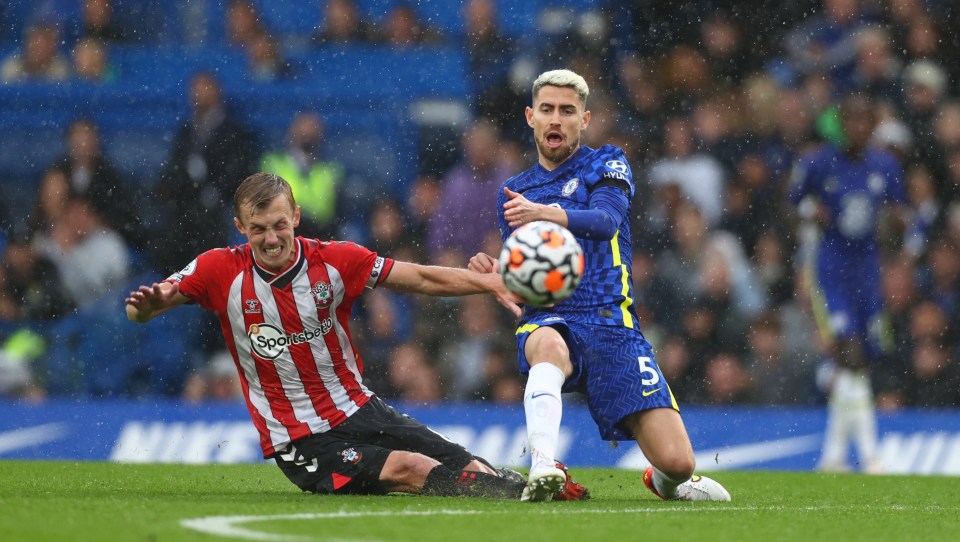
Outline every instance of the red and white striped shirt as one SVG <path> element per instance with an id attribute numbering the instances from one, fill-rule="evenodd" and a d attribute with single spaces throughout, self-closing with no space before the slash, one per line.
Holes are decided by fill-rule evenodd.
<path id="1" fill-rule="evenodd" d="M 327 242 L 297 237 L 296 257 L 290 267 L 275 273 L 260 267 L 253 258 L 248 244 L 226 249 L 213 249 L 202 254 L 181 271 L 166 280 L 179 282 L 179 291 L 219 317 L 223 334 L 237 367 L 247 406 L 259 434 L 264 457 L 269 457 L 290 441 L 325 431 L 340 424 L 366 403 L 373 394 L 362 382 L 363 364 L 350 335 L 348 324 L 354 302 L 366 287 L 373 288 L 389 274 L 394 262 L 351 242 Z"/>

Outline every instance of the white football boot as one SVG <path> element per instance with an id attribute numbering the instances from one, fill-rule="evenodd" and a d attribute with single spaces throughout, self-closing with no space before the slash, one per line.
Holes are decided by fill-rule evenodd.
<path id="1" fill-rule="evenodd" d="M 538 502 L 544 502 L 551 501 L 555 495 L 562 491 L 567 479 L 566 473 L 560 468 L 545 464 L 533 468 L 529 475 L 527 485 L 522 492 L 521 501 Z"/>
<path id="2" fill-rule="evenodd" d="M 728 491 L 724 487 L 714 480 L 705 476 L 695 475 L 689 480 L 679 485 L 676 489 L 677 495 L 670 499 L 665 498 L 655 487 L 653 480 L 653 467 L 648 467 L 644 472 L 643 477 L 643 481 L 647 488 L 661 499 L 668 500 L 699 501 L 716 501 L 727 502 L 731 501 L 731 497 Z"/>

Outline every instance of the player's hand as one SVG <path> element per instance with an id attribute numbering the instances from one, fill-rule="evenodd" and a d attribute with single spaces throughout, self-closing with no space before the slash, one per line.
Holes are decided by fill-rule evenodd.
<path id="1" fill-rule="evenodd" d="M 171 300 L 179 293 L 179 285 L 176 283 L 154 283 L 150 286 L 142 285 L 135 291 L 130 292 L 128 296 L 125 300 L 126 305 L 132 307 L 135 311 L 135 315 L 137 320 L 149 319 L 152 315 L 169 307 Z"/>
<path id="2" fill-rule="evenodd" d="M 532 202 L 521 194 L 504 187 L 504 194 L 510 199 L 503 205 L 504 211 L 504 218 L 512 229 L 527 223 L 542 220 L 549 221 L 565 227 L 568 225 L 568 218 L 565 210 L 555 205 L 545 205 Z"/>
<path id="3" fill-rule="evenodd" d="M 471 271 L 484 274 L 499 273 L 499 261 L 495 258 L 485 253 L 481 252 L 470 258 L 467 268 Z M 522 310 L 518 304 L 524 302 L 520 297 L 506 289 L 501 280 L 501 288 L 493 293 L 498 302 L 519 318 L 522 314 Z"/>
<path id="4" fill-rule="evenodd" d="M 504 211 L 504 218 L 512 229 L 527 223 L 541 219 L 541 208 L 546 206 L 529 201 L 529 200 L 521 194 L 504 187 L 504 194 L 510 199 L 503 205 Z"/>
<path id="5" fill-rule="evenodd" d="M 514 314 L 518 318 L 522 316 L 522 309 L 519 304 L 523 303 L 523 299 L 516 294 L 508 290 L 504 286 L 501 291 L 495 292 L 495 296 L 498 302 Z"/>
<path id="6" fill-rule="evenodd" d="M 481 252 L 470 258 L 467 269 L 479 273 L 494 273 L 499 271 L 499 261 L 492 256 Z"/>

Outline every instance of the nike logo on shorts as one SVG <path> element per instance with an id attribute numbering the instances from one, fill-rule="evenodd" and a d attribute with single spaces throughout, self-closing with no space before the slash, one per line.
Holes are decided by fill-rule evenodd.
<path id="1" fill-rule="evenodd" d="M 657 388 L 653 390 L 647 391 L 643 391 L 642 394 L 643 397 L 647 397 L 663 389 L 662 386 L 661 388 Z"/>

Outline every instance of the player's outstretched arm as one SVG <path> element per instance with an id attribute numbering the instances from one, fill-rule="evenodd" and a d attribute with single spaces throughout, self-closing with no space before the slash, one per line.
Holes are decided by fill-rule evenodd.
<path id="1" fill-rule="evenodd" d="M 149 286 L 142 285 L 135 291 L 131 292 L 125 300 L 126 315 L 129 320 L 139 323 L 143 323 L 166 311 L 189 301 L 189 298 L 180 293 L 178 284 L 169 282 L 155 283 Z"/>
<path id="2" fill-rule="evenodd" d="M 514 314 L 518 316 L 522 313 L 516 303 L 519 299 L 505 287 L 499 273 L 480 273 L 465 269 L 436 266 L 427 266 L 406 262 L 396 261 L 390 273 L 384 281 L 382 285 L 394 290 L 437 296 L 458 296 L 492 292 L 498 299 L 510 300 Z"/>

